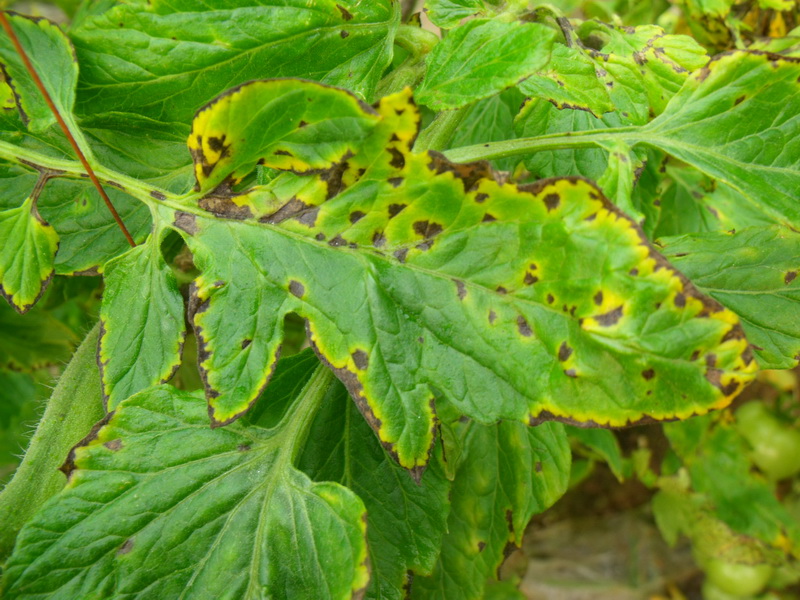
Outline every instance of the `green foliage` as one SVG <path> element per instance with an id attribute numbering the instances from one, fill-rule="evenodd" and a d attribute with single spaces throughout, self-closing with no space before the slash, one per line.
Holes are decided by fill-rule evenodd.
<path id="1" fill-rule="evenodd" d="M 68 285 L 64 276 L 103 275 L 99 324 L 77 350 L 49 401 L 25 459 L 0 498 L 2 584 L 6 598 L 352 598 L 482 598 L 511 594 L 512 581 L 495 582 L 508 547 L 520 546 L 527 523 L 563 496 L 572 478 L 604 461 L 620 481 L 635 473 L 656 491 L 654 513 L 669 542 L 688 534 L 702 565 L 711 555 L 792 581 L 787 556 L 799 556 L 800 528 L 776 492 L 759 438 L 722 412 L 762 368 L 792 369 L 800 359 L 799 329 L 800 62 L 794 37 L 751 42 L 730 3 L 686 2 L 678 22 L 665 3 L 587 2 L 580 9 L 610 21 L 571 19 L 555 5 L 532 10 L 525 1 L 429 0 L 423 4 L 442 37 L 401 22 L 401 2 L 341 0 L 135 0 L 63 3 L 74 18 L 69 28 L 10 13 L 12 28 L 138 245 L 127 246 L 7 36 L 0 36 L 0 184 L 0 290 L 10 303 L 0 305 L 0 431 L 16 436 L 22 420 L 34 414 L 40 370 L 64 364 L 96 311 L 96 282 Z M 608 428 L 679 419 L 664 427 L 671 449 L 654 472 L 644 446 L 628 458 Z M 693 40 L 680 18 L 695 18 Z M 764 10 L 789 10 L 774 0 Z"/>

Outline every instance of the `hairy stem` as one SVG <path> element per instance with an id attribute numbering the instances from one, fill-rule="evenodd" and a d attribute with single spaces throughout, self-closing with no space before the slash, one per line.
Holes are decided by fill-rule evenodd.
<path id="1" fill-rule="evenodd" d="M 460 109 L 444 111 L 437 114 L 433 121 L 424 129 L 420 133 L 414 146 L 414 152 L 423 152 L 429 150 L 443 151 L 449 143 L 456 129 L 463 120 L 469 110 L 465 108 Z"/>
<path id="2" fill-rule="evenodd" d="M 99 328 L 97 324 L 85 338 L 68 364 L 50 398 L 43 416 L 31 440 L 24 458 L 13 478 L 0 494 L 0 560 L 4 560 L 11 552 L 18 532 L 46 500 L 58 492 L 66 482 L 64 474 L 58 470 L 72 447 L 88 434 L 94 424 L 104 416 L 101 395 L 100 379 L 95 357 Z"/>
<path id="3" fill-rule="evenodd" d="M 0 24 L 11 40 L 25 67 L 66 137 L 85 170 L 129 244 L 133 247 L 137 245 L 127 229 L 77 142 L 52 99 L 49 93 L 30 60 L 4 12 L 0 10 Z"/>
<path id="4" fill-rule="evenodd" d="M 448 159 L 454 162 L 469 162 L 479 160 L 488 160 L 552 150 L 587 147 L 599 147 L 602 143 L 612 141 L 620 141 L 633 145 L 640 141 L 640 136 L 636 134 L 639 128 L 635 126 L 618 128 L 554 134 L 535 137 L 495 142 L 452 149 L 444 152 Z"/>

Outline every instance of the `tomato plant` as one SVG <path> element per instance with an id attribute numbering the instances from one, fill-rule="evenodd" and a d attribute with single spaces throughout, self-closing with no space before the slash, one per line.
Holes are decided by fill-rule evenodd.
<path id="1" fill-rule="evenodd" d="M 792 369 L 800 359 L 800 71 L 795 2 L 770 0 L 755 20 L 772 22 L 766 38 L 746 11 L 681 4 L 681 18 L 614 3 L 536 5 L 526 0 L 205 0 L 64 0 L 62 22 L 3 12 L 0 132 L 0 283 L 0 357 L 10 413 L 37 400 L 37 382 L 69 357 L 20 465 L 0 496 L 2 595 L 7 598 L 482 598 L 531 518 L 554 504 L 569 488 L 573 444 L 585 467 L 606 461 L 619 480 L 636 474 L 657 492 L 653 507 L 667 538 L 698 529 L 747 549 L 748 561 L 791 577 L 800 529 L 767 481 L 752 472 L 743 436 L 723 411 L 763 369 Z M 655 472 L 644 453 L 625 458 L 608 429 L 677 420 L 664 428 L 673 450 Z M 748 439 L 757 465 L 778 479 L 798 472 L 768 460 L 764 437 L 779 441 L 781 458 L 792 451 L 793 429 Z M 697 552 L 712 557 L 722 545 Z"/>

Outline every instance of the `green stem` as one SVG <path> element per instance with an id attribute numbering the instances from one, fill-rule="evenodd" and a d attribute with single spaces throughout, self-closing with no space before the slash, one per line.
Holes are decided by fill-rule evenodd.
<path id="1" fill-rule="evenodd" d="M 543 151 L 598 146 L 605 142 L 614 141 L 620 141 L 633 145 L 642 140 L 641 136 L 637 135 L 638 127 L 634 126 L 618 128 L 554 134 L 529 138 L 525 138 L 468 146 L 445 151 L 447 158 L 454 162 L 466 162 L 497 159 Z"/>
<path id="2" fill-rule="evenodd" d="M 299 452 L 304 448 L 309 429 L 324 399 L 335 380 L 333 372 L 323 364 L 319 364 L 304 387 L 300 394 L 300 399 L 290 410 L 288 417 L 283 424 L 278 427 L 280 431 L 279 438 L 282 459 L 294 463 Z"/>
<path id="3" fill-rule="evenodd" d="M 18 532 L 46 500 L 61 490 L 66 481 L 64 474 L 58 470 L 72 447 L 87 435 L 95 423 L 104 417 L 101 395 L 100 379 L 96 361 L 96 352 L 99 329 L 99 323 L 89 333 L 79 347 L 63 373 L 49 400 L 43 416 L 31 440 L 23 460 L 12 479 L 0 494 L 0 560 L 4 560 L 11 552 Z"/>
<path id="4" fill-rule="evenodd" d="M 412 25 L 401 24 L 398 28 L 395 38 L 395 43 L 402 48 L 406 50 L 413 56 L 417 57 L 422 56 L 430 52 L 440 40 L 434 33 Z"/>
<path id="5" fill-rule="evenodd" d="M 434 119 L 420 134 L 414 146 L 414 152 L 423 152 L 429 150 L 434 150 L 443 151 L 448 145 L 456 129 L 463 120 L 468 111 L 465 107 L 461 109 L 445 111 L 438 113 Z"/>

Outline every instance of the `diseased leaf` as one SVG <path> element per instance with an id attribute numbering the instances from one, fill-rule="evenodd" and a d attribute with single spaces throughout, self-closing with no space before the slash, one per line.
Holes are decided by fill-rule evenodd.
<path id="1" fill-rule="evenodd" d="M 681 457 L 689 472 L 693 489 L 707 496 L 714 505 L 715 515 L 735 531 L 757 539 L 769 545 L 782 547 L 786 550 L 796 550 L 800 541 L 800 525 L 779 501 L 767 481 L 754 475 L 748 455 L 748 448 L 745 440 L 730 423 L 709 415 L 680 423 L 666 424 L 664 429 L 674 451 Z"/>
<path id="2" fill-rule="evenodd" d="M 507 23 L 495 20 L 475 19 L 455 29 L 434 48 L 427 60 L 427 73 L 416 93 L 416 99 L 434 110 L 459 108 L 497 93 L 516 84 L 547 65 L 556 33 L 542 24 L 514 22 Z"/>
<path id="3" fill-rule="evenodd" d="M 800 60 L 761 52 L 734 51 L 716 57 L 703 69 L 694 74 L 670 103 L 664 113 L 635 135 L 640 142 L 657 147 L 690 164 L 706 174 L 728 184 L 741 194 L 743 202 L 787 225 L 800 224 L 800 205 L 797 201 L 797 191 L 800 185 Z"/>
<path id="4" fill-rule="evenodd" d="M 546 70 L 520 84 L 522 91 L 528 95 L 552 101 L 559 108 L 578 108 L 590 111 L 596 116 L 609 111 L 618 111 L 623 118 L 634 124 L 643 124 L 664 110 L 668 101 L 680 88 L 689 72 L 705 65 L 707 61 L 705 50 L 688 36 L 666 34 L 662 28 L 652 25 L 646 25 L 632 28 L 611 25 L 594 21 L 584 21 L 575 31 L 560 22 L 566 38 L 566 46 L 556 45 L 553 52 L 553 60 Z"/>
<path id="5" fill-rule="evenodd" d="M 528 186 L 498 183 L 484 164 L 454 165 L 436 153 L 413 154 L 409 150 L 420 120 L 407 92 L 384 98 L 378 106 L 379 123 L 352 156 L 319 175 L 282 174 L 265 185 L 224 196 L 218 190 L 198 203 L 210 213 L 189 206 L 173 215 L 175 227 L 183 231 L 201 273 L 192 292 L 192 320 L 198 336 L 212 419 L 218 424 L 229 422 L 245 412 L 266 384 L 279 349 L 283 316 L 292 311 L 307 319 L 311 344 L 343 381 L 379 437 L 407 469 L 424 466 L 434 437 L 433 390 L 437 390 L 461 413 L 488 424 L 503 418 L 532 423 L 552 419 L 616 426 L 644 420 L 683 417 L 726 405 L 752 376 L 756 367 L 734 314 L 702 295 L 651 248 L 639 229 L 586 181 L 571 178 L 548 180 Z M 705 362 L 713 354 L 714 367 Z"/>
<path id="6" fill-rule="evenodd" d="M 486 9 L 483 0 L 426 0 L 426 12 L 431 21 L 436 25 L 443 28 L 451 28 L 456 26 L 463 19 L 485 11 Z"/>
<path id="7" fill-rule="evenodd" d="M 438 557 L 447 523 L 449 482 L 444 477 L 438 458 L 433 460 L 419 483 L 415 483 L 381 446 L 342 385 L 337 385 L 337 391 L 321 409 L 311 427 L 306 445 L 297 466 L 317 481 L 334 481 L 346 486 L 361 498 L 367 510 L 367 537 L 370 556 L 371 578 L 366 597 L 378 600 L 403 599 L 403 589 L 414 576 L 430 573 Z M 309 352 L 311 366 L 318 364 L 316 357 Z"/>
<path id="8" fill-rule="evenodd" d="M 19 313 L 25 313 L 37 302 L 44 292 L 54 273 L 54 261 L 59 241 L 58 235 L 50 224 L 43 220 L 37 211 L 34 196 L 26 198 L 21 207 L 0 211 L 0 239 L 3 243 L 0 247 L 0 293 Z M 38 195 L 38 189 L 34 192 Z"/>
<path id="9" fill-rule="evenodd" d="M 705 233 L 662 239 L 665 255 L 703 291 L 720 302 L 738 315 L 761 367 L 769 369 L 786 369 L 796 366 L 800 357 L 800 242 L 800 233 L 774 225 L 773 227 L 755 227 L 733 232 Z"/>
<path id="10" fill-rule="evenodd" d="M 4 302 L 0 303 L 0 367 L 21 371 L 33 371 L 44 367 L 62 364 L 68 360 L 75 346 L 76 340 L 75 334 L 49 312 L 36 307 L 22 317 Z"/>
<path id="11" fill-rule="evenodd" d="M 262 77 L 303 77 L 351 89 L 362 97 L 370 99 L 383 72 L 390 62 L 395 29 L 399 23 L 400 5 L 390 0 L 320 0 L 310 3 L 306 0 L 247 0 L 239 2 L 216 2 L 201 12 L 195 0 L 155 0 L 148 3 L 125 4 L 83 22 L 80 28 L 71 32 L 81 64 L 78 111 L 82 115 L 113 113 L 123 116 L 134 114 L 168 124 L 190 122 L 194 112 L 216 95 L 238 84 Z"/>
<path id="12" fill-rule="evenodd" d="M 98 350 L 98 362 L 101 370 L 103 393 L 108 409 L 112 410 L 124 399 L 150 386 L 168 381 L 180 365 L 181 349 L 185 335 L 183 302 L 172 270 L 166 264 L 159 249 L 159 236 L 153 234 L 147 243 L 134 248 L 106 265 L 104 294 L 100 317 L 101 329 Z"/>
<path id="13" fill-rule="evenodd" d="M 300 172 L 328 169 L 353 152 L 380 119 L 373 110 L 353 95 L 325 86 L 308 82 L 299 85 L 295 80 L 268 80 L 246 84 L 228 91 L 200 110 L 195 117 L 188 144 L 194 160 L 198 191 L 209 191 L 224 182 L 235 185 L 258 164 L 275 169 Z"/>
<path id="14" fill-rule="evenodd" d="M 71 129 L 75 129 L 72 119 L 72 110 L 75 100 L 75 92 L 78 76 L 78 66 L 74 51 L 68 39 L 55 24 L 43 18 L 32 18 L 10 13 L 8 19 L 57 108 Z M 42 132 L 56 124 L 55 117 L 36 86 L 8 36 L 4 34 L 0 38 L 0 60 L 3 66 L 5 80 L 13 89 L 18 110 L 23 122 L 33 132 Z"/>
<path id="15" fill-rule="evenodd" d="M 486 581 L 497 577 L 497 571 L 504 559 L 504 551 L 508 545 L 520 546 L 526 525 L 533 515 L 544 511 L 564 494 L 569 480 L 571 454 L 563 425 L 552 423 L 531 428 L 519 423 L 502 422 L 491 426 L 472 424 L 462 425 L 466 448 L 456 475 L 451 494 L 452 507 L 441 555 L 431 576 L 414 578 L 411 589 L 411 599 L 446 598 L 450 600 L 468 600 L 482 598 Z"/>
<path id="16" fill-rule="evenodd" d="M 5 566 L 1 592 L 8 600 L 48 597 L 54 599 L 94 598 L 145 594 L 160 598 L 292 598 L 349 599 L 368 583 L 363 503 L 350 491 L 336 483 L 315 483 L 291 465 L 299 427 L 326 388 L 318 385 L 329 377 L 324 371 L 310 382 L 281 426 L 271 430 L 238 425 L 218 430 L 209 429 L 205 402 L 197 396 L 165 386 L 143 392 L 122 402 L 99 431 L 73 450 L 64 468 L 70 475 L 66 490 L 52 499 L 21 531 L 14 553 Z"/>
<path id="17" fill-rule="evenodd" d="M 644 220 L 644 216 L 633 203 L 633 193 L 636 177 L 636 171 L 643 167 L 644 163 L 638 159 L 625 142 L 615 141 L 603 145 L 608 152 L 608 158 L 606 170 L 597 182 L 607 198 L 641 225 Z"/>

